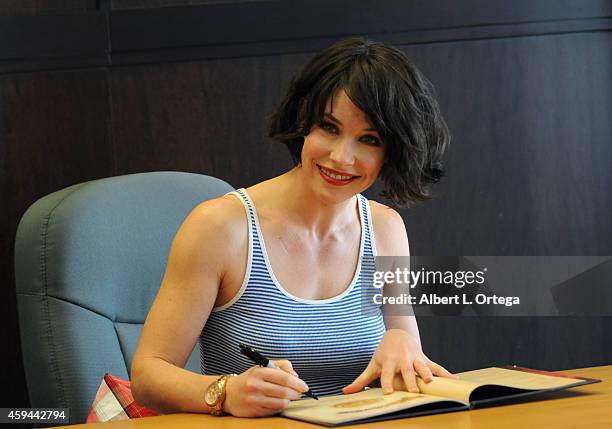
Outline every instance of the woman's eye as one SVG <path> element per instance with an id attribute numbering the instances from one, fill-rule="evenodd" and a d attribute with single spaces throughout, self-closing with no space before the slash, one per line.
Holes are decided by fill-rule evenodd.
<path id="1" fill-rule="evenodd" d="M 320 124 L 320 128 L 327 132 L 332 133 L 337 133 L 337 127 L 333 124 L 328 122 L 322 121 Z"/>
<path id="2" fill-rule="evenodd" d="M 369 145 L 378 146 L 382 145 L 379 139 L 375 137 L 370 135 L 366 135 L 361 138 L 361 141 Z"/>

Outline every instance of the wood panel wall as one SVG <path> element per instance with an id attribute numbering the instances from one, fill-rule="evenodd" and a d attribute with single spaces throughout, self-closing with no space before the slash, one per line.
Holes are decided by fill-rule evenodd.
<path id="1" fill-rule="evenodd" d="M 450 0 L 419 2 L 327 1 L 199 1 L 107 0 L 86 2 L 26 0 L 0 3 L 0 267 L 1 337 L 5 346 L 0 383 L 16 388 L 2 406 L 26 406 L 28 402 L 21 362 L 12 266 L 14 237 L 19 218 L 36 199 L 70 185 L 92 179 L 153 170 L 180 170 L 215 175 L 240 188 L 283 172 L 290 166 L 288 153 L 265 137 L 266 119 L 287 86 L 290 78 L 315 52 L 340 37 L 358 33 L 395 44 L 405 51 L 434 83 L 453 137 L 448 157 L 448 176 L 440 185 L 437 198 L 419 208 L 401 210 L 415 255 L 612 255 L 612 80 L 612 5 L 607 0 L 494 2 L 470 0 L 458 5 Z M 612 318 L 424 318 L 420 322 L 425 351 L 454 370 L 508 362 L 553 369 L 612 363 Z M 367 194 L 376 198 L 376 188 Z"/>

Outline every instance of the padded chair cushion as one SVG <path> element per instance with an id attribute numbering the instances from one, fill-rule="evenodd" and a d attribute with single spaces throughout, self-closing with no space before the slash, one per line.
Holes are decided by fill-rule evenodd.
<path id="1" fill-rule="evenodd" d="M 178 228 L 191 209 L 202 201 L 220 196 L 233 188 L 219 179 L 196 174 L 172 172 L 155 172 L 108 178 L 75 185 L 42 198 L 30 207 L 23 217 L 18 228 L 15 252 L 18 307 L 24 364 L 32 407 L 71 407 L 71 423 L 84 421 L 102 377 L 107 372 L 129 379 L 129 369 L 143 323 L 162 279 L 171 242 Z M 199 373 L 199 350 L 195 349 L 186 367 Z"/>

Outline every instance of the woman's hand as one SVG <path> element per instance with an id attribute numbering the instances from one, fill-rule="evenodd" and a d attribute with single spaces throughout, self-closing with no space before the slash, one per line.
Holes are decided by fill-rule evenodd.
<path id="1" fill-rule="evenodd" d="M 399 373 L 407 389 L 411 392 L 420 392 L 415 378 L 418 374 L 426 384 L 431 382 L 434 375 L 453 378 L 457 378 L 440 365 L 432 361 L 423 353 L 419 340 L 402 329 L 390 329 L 385 334 L 366 369 L 349 385 L 343 389 L 343 393 L 354 393 L 360 391 L 379 377 L 383 393 L 388 394 L 394 392 L 393 383 L 395 375 Z"/>
<path id="2" fill-rule="evenodd" d="M 223 404 L 223 411 L 238 417 L 258 417 L 276 414 L 286 408 L 290 401 L 299 399 L 304 392 L 308 391 L 308 387 L 305 382 L 300 379 L 288 360 L 278 360 L 274 362 L 281 370 L 256 366 L 251 368 L 239 375 L 228 379 L 226 386 L 226 398 Z"/>

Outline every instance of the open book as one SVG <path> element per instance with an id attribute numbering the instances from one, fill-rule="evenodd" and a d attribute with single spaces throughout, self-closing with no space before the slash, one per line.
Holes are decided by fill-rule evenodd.
<path id="1" fill-rule="evenodd" d="M 317 401 L 313 399 L 306 399 L 292 402 L 281 415 L 290 418 L 330 426 L 368 422 L 452 411 L 467 410 L 475 407 L 491 405 L 520 397 L 599 382 L 600 380 L 577 377 L 563 374 L 529 369 L 514 366 L 494 367 L 465 372 L 456 374 L 460 379 L 436 377 L 427 384 L 417 377 L 420 393 L 413 393 L 398 391 L 385 396 L 380 388 L 371 388 L 358 393 L 326 396 Z"/>

